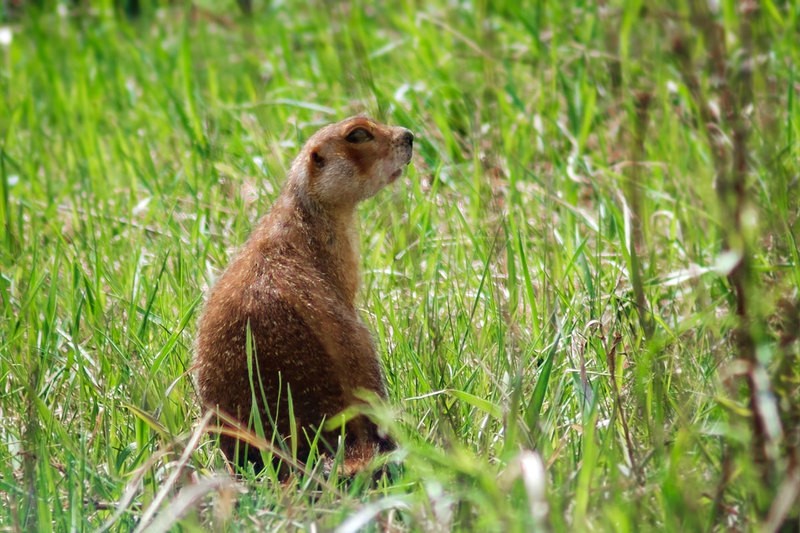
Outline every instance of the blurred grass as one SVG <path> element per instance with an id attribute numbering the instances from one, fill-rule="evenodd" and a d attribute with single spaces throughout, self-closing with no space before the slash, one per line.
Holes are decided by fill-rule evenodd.
<path id="1" fill-rule="evenodd" d="M 252 18 L 238 15 L 233 2 L 153 9 L 146 4 L 138 20 L 119 18 L 105 1 L 93 9 L 27 9 L 2 23 L 14 38 L 0 49 L 0 304 L 0 372 L 4 385 L 0 398 L 0 527 L 7 530 L 134 529 L 142 516 L 154 517 L 153 527 L 197 529 L 357 529 L 524 531 L 547 527 L 557 530 L 768 530 L 784 519 L 798 521 L 800 419 L 798 212 L 798 5 L 764 0 L 754 20 L 753 100 L 744 234 L 751 250 L 759 384 L 775 432 L 763 461 L 754 453 L 753 422 L 741 353 L 737 353 L 734 290 L 725 274 L 724 237 L 731 226 L 717 198 L 713 149 L 673 52 L 673 38 L 683 31 L 701 90 L 716 104 L 717 87 L 704 38 L 692 32 L 689 4 L 473 2 L 396 2 L 378 8 L 366 3 L 257 3 Z M 203 292 L 278 193 L 289 162 L 317 126 L 361 111 L 414 130 L 419 143 L 407 177 L 362 206 L 363 312 L 384 356 L 393 411 L 378 411 L 401 444 L 402 474 L 375 487 L 300 476 L 287 486 L 247 476 L 235 485 L 223 478 L 223 460 L 207 437 L 191 455 L 199 413 L 189 368 L 194 327 Z M 733 1 L 722 1 L 715 19 L 724 31 L 734 72 L 742 14 Z M 637 148 L 637 95 L 649 94 L 649 121 Z M 537 462 L 526 450 L 536 450 L 547 469 L 544 497 L 537 490 Z"/>

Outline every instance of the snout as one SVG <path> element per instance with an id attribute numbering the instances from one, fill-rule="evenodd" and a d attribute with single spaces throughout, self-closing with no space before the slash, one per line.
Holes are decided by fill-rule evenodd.
<path id="1" fill-rule="evenodd" d="M 403 128 L 401 135 L 401 142 L 409 147 L 413 146 L 414 135 L 410 130 Z"/>
<path id="2" fill-rule="evenodd" d="M 414 134 L 409 130 L 405 128 L 399 128 L 400 130 L 395 138 L 395 145 L 398 151 L 398 154 L 402 154 L 401 156 L 404 164 L 408 164 L 411 159 L 413 147 Z"/>

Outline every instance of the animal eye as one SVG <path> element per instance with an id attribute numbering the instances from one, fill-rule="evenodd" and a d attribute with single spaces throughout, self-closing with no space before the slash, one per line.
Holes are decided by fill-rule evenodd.
<path id="1" fill-rule="evenodd" d="M 359 127 L 355 129 L 348 134 L 345 139 L 348 142 L 357 144 L 369 141 L 375 137 L 367 130 Z"/>

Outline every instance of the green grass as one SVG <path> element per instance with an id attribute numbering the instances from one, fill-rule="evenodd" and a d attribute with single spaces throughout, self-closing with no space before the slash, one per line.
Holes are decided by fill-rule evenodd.
<path id="1" fill-rule="evenodd" d="M 681 33 L 702 95 L 720 105 L 708 40 L 688 21 L 689 3 L 640 4 L 476 2 L 395 2 L 378 9 L 367 3 L 260 3 L 249 20 L 231 5 L 146 9 L 139 20 L 120 19 L 106 6 L 73 17 L 31 7 L 1 23 L 13 31 L 12 43 L 0 46 L 0 504 L 0 530 L 131 530 L 148 522 L 154 530 L 369 529 L 428 531 L 635 530 L 757 530 L 800 517 L 800 311 L 799 202 L 798 3 L 765 1 L 753 19 L 753 108 L 748 110 L 747 184 L 740 228 L 714 182 L 719 170 L 701 115 L 673 50 L 673 39 Z M 364 276 L 359 306 L 377 341 L 389 380 L 390 407 L 376 410 L 400 444 L 401 475 L 370 488 L 361 477 L 349 483 L 302 475 L 286 486 L 250 474 L 231 482 L 213 440 L 198 430 L 200 410 L 189 370 L 195 326 L 204 292 L 277 195 L 292 157 L 316 127 L 362 111 L 417 133 L 414 160 L 405 177 L 360 208 Z M 722 0 L 715 21 L 724 29 L 730 72 L 739 72 L 743 17 L 732 0 Z M 746 251 L 749 262 L 747 321 L 737 316 L 737 291 L 724 268 L 727 248 Z M 761 417 L 753 417 L 746 373 L 758 384 Z M 646 124 L 636 114 L 639 93 L 651 95 Z M 746 357 L 738 331 L 754 341 L 755 363 Z M 767 423 L 760 446 L 755 421 Z"/>

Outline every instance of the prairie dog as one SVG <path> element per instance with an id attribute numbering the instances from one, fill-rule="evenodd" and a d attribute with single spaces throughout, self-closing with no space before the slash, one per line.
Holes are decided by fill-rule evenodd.
<path id="1" fill-rule="evenodd" d="M 370 333 L 358 315 L 354 302 L 359 284 L 359 265 L 356 205 L 398 178 L 411 158 L 414 135 L 406 128 L 385 126 L 365 117 L 353 117 L 322 128 L 310 137 L 292 164 L 283 189 L 269 213 L 260 220 L 247 241 L 211 289 L 198 328 L 194 366 L 203 409 L 217 409 L 251 428 L 257 411 L 267 439 L 276 431 L 278 440 L 297 447 L 299 460 L 305 461 L 309 452 L 309 442 L 323 422 L 358 402 L 357 392 L 364 390 L 385 399 L 387 392 L 382 366 Z M 346 423 L 345 473 L 360 470 L 379 451 L 393 449 L 393 442 L 380 434 L 374 424 L 361 415 Z M 219 442 L 227 459 L 240 465 L 253 461 L 258 471 L 263 465 L 260 452 L 230 436 L 222 435 Z M 246 346 L 248 326 L 254 347 L 249 376 Z M 327 447 L 335 448 L 339 432 L 322 433 Z M 288 399 L 290 390 L 295 426 L 291 427 Z M 291 443 L 292 429 L 298 438 Z"/>

